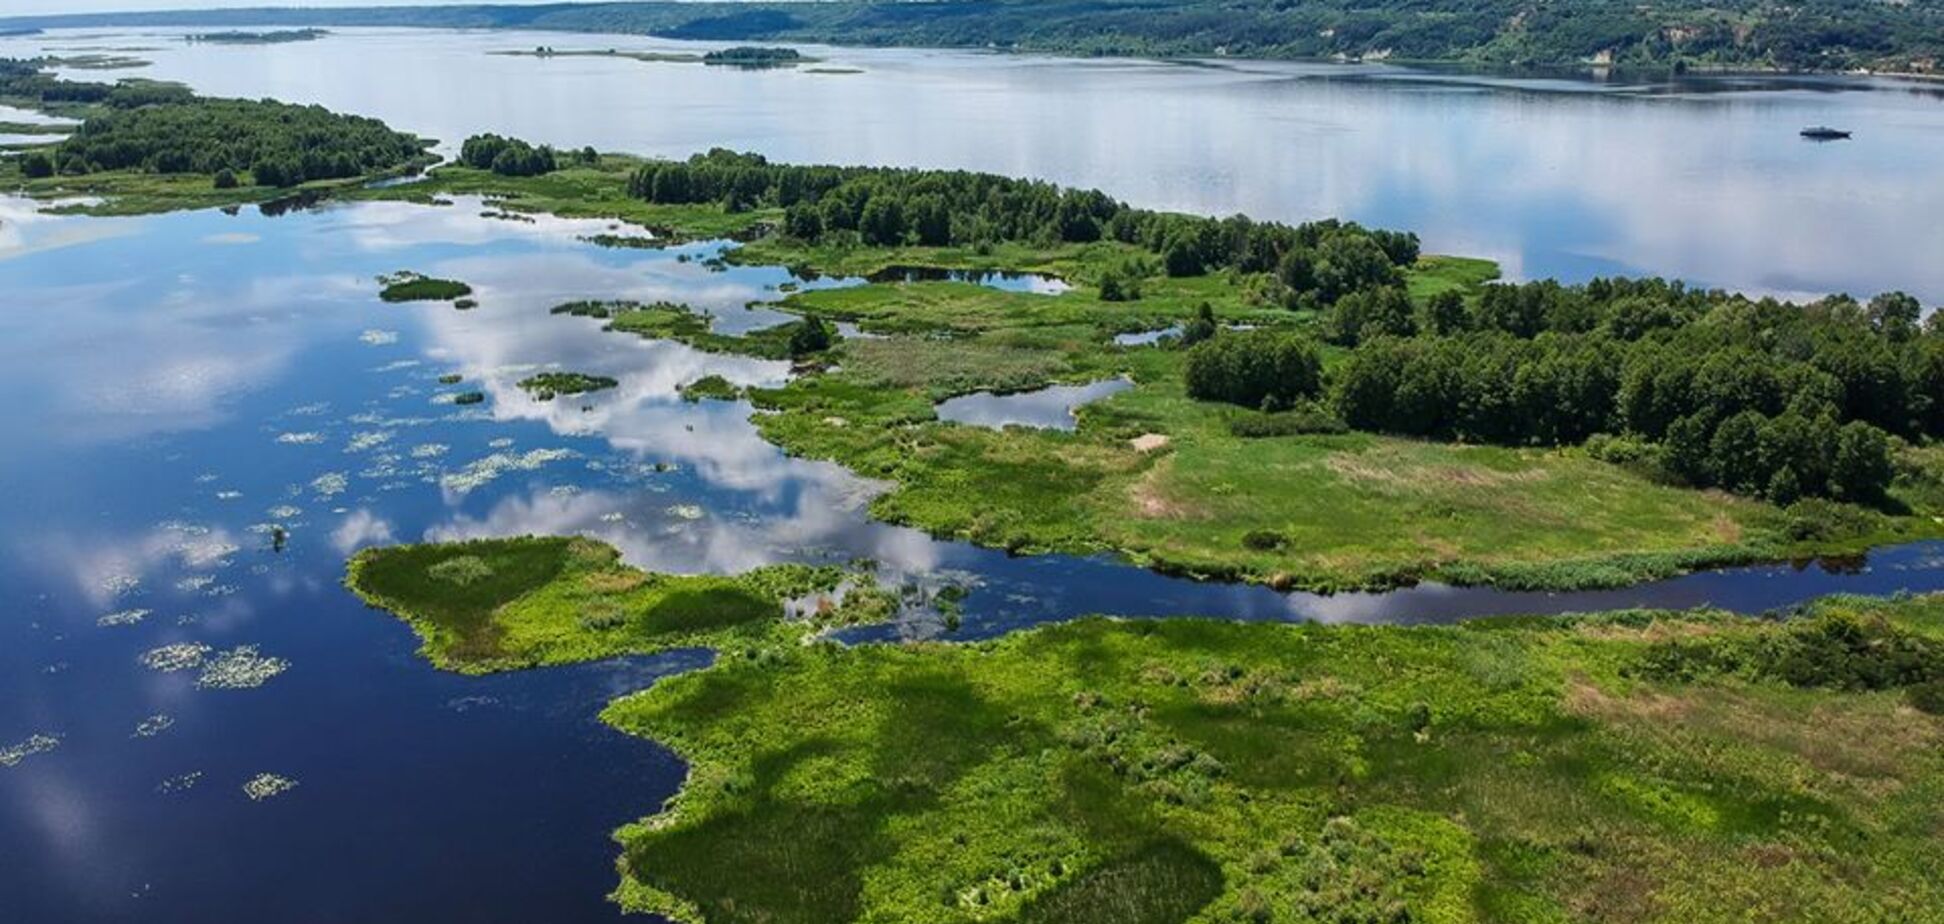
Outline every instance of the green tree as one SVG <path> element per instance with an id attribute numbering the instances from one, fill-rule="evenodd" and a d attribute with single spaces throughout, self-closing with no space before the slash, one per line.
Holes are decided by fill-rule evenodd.
<path id="1" fill-rule="evenodd" d="M 1427 301 L 1418 327 L 1427 333 L 1439 336 L 1450 336 L 1468 329 L 1469 321 L 1463 297 L 1457 290 L 1445 290 L 1435 294 Z"/>

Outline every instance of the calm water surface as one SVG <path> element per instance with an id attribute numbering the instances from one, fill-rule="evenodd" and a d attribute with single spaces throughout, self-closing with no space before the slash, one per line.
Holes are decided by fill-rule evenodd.
<path id="1" fill-rule="evenodd" d="M 604 250 L 580 241 L 602 222 L 488 220 L 475 200 L 444 208 L 372 203 L 267 216 L 214 211 L 133 219 L 55 218 L 0 198 L 0 422 L 11 434 L 0 463 L 0 756 L 0 883 L 0 921 L 364 920 L 573 921 L 611 919 L 612 827 L 654 810 L 681 782 L 681 764 L 660 746 L 613 733 L 594 719 L 606 699 L 708 661 L 703 651 L 487 678 L 441 675 L 415 658 L 411 633 L 339 587 L 344 556 L 369 543 L 528 533 L 595 534 L 647 568 L 728 573 L 771 561 L 877 559 L 891 579 L 967 583 L 965 638 L 1092 612 L 1219 615 L 1236 619 L 1423 622 L 1481 614 L 1710 603 L 1753 612 L 1832 592 L 1944 589 L 1944 547 L 1903 546 L 1847 568 L 1773 566 L 1699 575 L 1611 592 L 1551 595 L 1440 587 L 1325 597 L 1171 579 L 1098 558 L 1011 557 L 868 521 L 863 509 L 876 487 L 833 466 L 787 458 L 755 436 L 746 403 L 680 401 L 678 386 L 712 372 L 739 384 L 779 384 L 788 367 L 602 332 L 598 321 L 547 314 L 551 304 L 581 298 L 685 301 L 738 328 L 777 319 L 743 307 L 800 281 L 783 268 L 703 266 L 726 245 L 707 241 L 668 251 Z M 915 52 L 829 52 L 865 75 L 722 72 L 610 60 L 491 58 L 483 50 L 537 44 L 531 36 L 365 32 L 279 49 L 195 47 L 126 34 L 104 43 L 163 45 L 149 76 L 183 78 L 208 91 L 319 100 L 453 140 L 478 129 L 670 154 L 724 142 L 793 158 L 976 166 L 1098 185 L 1151 204 L 1299 217 L 1338 212 L 1431 230 L 1439 248 L 1493 252 L 1525 271 L 1636 265 L 1757 285 L 1777 266 L 1818 288 L 1872 280 L 1938 293 L 1938 266 L 1904 257 L 1937 241 L 1935 165 L 1909 146 L 1939 140 L 1935 100 L 1895 84 L 1787 85 L 1715 93 L 1467 80 L 1282 65 L 1207 69 Z M 196 673 L 152 670 L 142 655 L 170 644 L 250 647 L 287 665 L 256 689 L 199 689 Z M 372 276 L 405 268 L 469 281 L 481 307 L 380 304 Z M 619 388 L 575 399 L 533 403 L 513 383 L 548 367 L 615 376 Z M 1810 121 L 1857 126 L 1862 138 L 1849 148 L 1796 146 L 1792 131 Z M 295 790 L 253 803 L 241 785 L 261 772 L 295 779 Z M 937 620 L 917 614 L 854 639 L 936 634 Z M 1701 177 L 1675 168 L 1711 142 L 1724 166 Z M 1775 219 L 1784 199 L 1832 209 L 1823 221 Z M 1665 208 L 1651 224 L 1628 223 L 1643 194 Z M 58 743 L 35 754 L 7 751 L 37 735 Z M 1631 123 L 1600 146 L 1582 133 Z M 272 550 L 270 524 L 289 529 L 288 548 Z M 465 389 L 488 395 L 477 407 L 450 403 Z M 1712 259 L 1745 246 L 1762 261 Z"/>
<path id="2" fill-rule="evenodd" d="M 1144 206 L 1291 220 L 1338 216 L 1421 232 L 1431 250 L 1494 257 L 1515 277 L 1658 274 L 1749 290 L 1795 294 L 1904 288 L 1935 305 L 1944 295 L 1944 115 L 1944 84 L 1859 78 L 1687 78 L 1673 83 L 1437 75 L 1389 66 L 1224 62 L 1211 66 L 1117 60 L 1078 61 L 969 52 L 811 48 L 810 53 L 863 74 L 815 74 L 806 69 L 747 71 L 601 57 L 538 58 L 487 54 L 545 44 L 562 49 L 685 50 L 713 47 L 626 36 L 356 29 L 313 42 L 271 46 L 186 45 L 179 30 L 73 32 L 0 40 L 0 54 L 35 54 L 45 46 L 145 47 L 154 67 L 113 74 L 181 80 L 204 92 L 324 103 L 444 140 L 450 150 L 469 134 L 489 129 L 560 144 L 681 157 L 719 144 L 791 160 L 983 169 L 1099 188 Z M 1852 142 L 1805 143 L 1796 132 L 1817 123 L 1855 130 Z M 72 71 L 76 79 L 104 79 L 101 72 Z"/>

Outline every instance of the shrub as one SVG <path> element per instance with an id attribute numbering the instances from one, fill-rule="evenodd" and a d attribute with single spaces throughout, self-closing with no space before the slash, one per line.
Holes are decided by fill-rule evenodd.
<path id="1" fill-rule="evenodd" d="M 234 172 L 229 167 L 224 167 L 215 174 L 213 180 L 214 188 L 226 190 L 236 188 L 239 184 Z"/>
<path id="2" fill-rule="evenodd" d="M 1188 351 L 1184 377 L 1189 395 L 1197 399 L 1222 401 L 1247 407 L 1274 409 L 1291 407 L 1300 400 L 1315 397 L 1321 386 L 1321 366 L 1317 351 L 1309 339 L 1282 331 L 1251 331 L 1222 336 L 1199 343 Z"/>
<path id="3" fill-rule="evenodd" d="M 1906 699 L 1912 707 L 1931 715 L 1944 716 L 1944 680 L 1934 680 L 1908 686 L 1905 691 Z"/>
<path id="4" fill-rule="evenodd" d="M 1259 413 L 1238 415 L 1229 421 L 1229 429 L 1232 435 L 1241 438 L 1267 438 L 1313 434 L 1340 434 L 1348 431 L 1347 425 L 1330 410 L 1314 402 L 1303 402 L 1290 410 L 1273 413 Z"/>
<path id="5" fill-rule="evenodd" d="M 1272 551 L 1282 548 L 1288 540 L 1280 533 L 1274 530 L 1258 529 L 1245 533 L 1242 538 L 1242 543 L 1246 548 L 1257 551 Z"/>
<path id="6" fill-rule="evenodd" d="M 53 176 L 55 172 L 55 165 L 51 157 L 44 152 L 34 151 L 23 155 L 20 160 L 21 170 L 24 176 L 31 179 L 46 178 Z"/>
<path id="7" fill-rule="evenodd" d="M 828 349 L 833 343 L 833 333 L 829 325 L 816 315 L 806 315 L 791 333 L 788 346 L 791 357 L 801 357 Z"/>

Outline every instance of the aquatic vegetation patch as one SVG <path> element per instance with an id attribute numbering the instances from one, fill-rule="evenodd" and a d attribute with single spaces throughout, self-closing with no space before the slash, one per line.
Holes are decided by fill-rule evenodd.
<path id="1" fill-rule="evenodd" d="M 174 672 L 192 669 L 202 666 L 205 658 L 212 649 L 207 645 L 195 642 L 184 642 L 165 645 L 146 651 L 139 659 L 145 666 L 160 672 Z"/>
<path id="2" fill-rule="evenodd" d="M 204 660 L 197 686 L 204 689 L 249 689 L 259 687 L 289 668 L 289 661 L 279 658 L 262 656 L 255 645 L 241 645 Z"/>
<path id="3" fill-rule="evenodd" d="M 434 459 L 442 457 L 448 452 L 450 447 L 446 444 L 438 443 L 427 443 L 414 446 L 409 451 L 410 457 L 414 459 Z"/>
<path id="4" fill-rule="evenodd" d="M 28 758 L 54 750 L 61 743 L 58 736 L 47 734 L 35 734 L 20 742 L 0 749 L 0 767 L 15 767 Z"/>
<path id="5" fill-rule="evenodd" d="M 258 774 L 243 784 L 242 788 L 247 797 L 252 801 L 261 801 L 284 794 L 297 787 L 297 780 L 266 772 Z"/>
<path id="6" fill-rule="evenodd" d="M 615 701 L 603 717 L 620 728 L 669 744 L 690 763 L 689 780 L 664 812 L 622 829 L 621 904 L 687 921 L 1016 920 L 1047 922 L 1577 920 L 1626 891 L 1631 921 L 1687 921 L 1720 906 L 1724 896 L 1785 896 L 1781 919 L 1922 917 L 1944 894 L 1926 859 L 1941 847 L 1932 793 L 1944 782 L 1944 720 L 1912 712 L 1895 694 L 1713 673 L 1690 680 L 1641 676 L 1659 641 L 1746 635 L 1776 641 L 1826 635 L 1824 623 L 1886 623 L 1885 633 L 1944 638 L 1944 596 L 1895 600 L 1832 599 L 1798 620 L 1760 621 L 1714 613 L 1635 612 L 1413 628 L 1089 619 L 976 643 L 785 647 L 750 658 L 728 650 L 712 666 Z M 1841 672 L 1855 649 L 1824 648 L 1809 659 Z"/>
<path id="7" fill-rule="evenodd" d="M 97 618 L 96 625 L 102 627 L 119 627 L 137 625 L 153 612 L 149 609 L 133 608 L 107 614 Z"/>
<path id="8" fill-rule="evenodd" d="M 133 733 L 133 737 L 146 738 L 156 737 L 173 725 L 175 720 L 167 714 L 156 714 L 143 719 L 136 727 Z"/>
<path id="9" fill-rule="evenodd" d="M 410 271 L 401 271 L 376 277 L 382 287 L 379 298 L 387 302 L 442 301 L 453 301 L 472 294 L 472 288 L 463 282 L 433 277 Z"/>
<path id="10" fill-rule="evenodd" d="M 286 432 L 279 435 L 276 439 L 277 443 L 289 445 L 314 445 L 321 444 L 324 440 L 323 434 L 315 431 L 302 431 L 300 432 Z"/>
<path id="11" fill-rule="evenodd" d="M 202 771 L 190 771 L 164 779 L 156 788 L 157 793 L 166 795 L 186 792 L 194 788 L 201 780 L 204 775 Z"/>
<path id="12" fill-rule="evenodd" d="M 377 346 L 397 343 L 399 336 L 397 332 L 378 329 L 367 329 L 360 334 L 359 340 L 368 345 Z"/>
<path id="13" fill-rule="evenodd" d="M 352 558 L 345 583 L 370 605 L 391 612 L 408 622 L 422 638 L 422 653 L 443 668 L 472 672 L 587 660 L 627 653 L 647 653 L 697 645 L 768 644 L 784 626 L 784 601 L 836 588 L 844 577 L 838 569 L 791 565 L 772 566 L 733 576 L 651 574 L 623 564 L 613 547 L 587 538 L 521 538 L 369 548 Z"/>
<path id="14" fill-rule="evenodd" d="M 391 441 L 393 434 L 389 431 L 363 431 L 355 433 L 344 449 L 346 453 L 358 453 L 368 451 L 384 445 Z"/>
<path id="15" fill-rule="evenodd" d="M 549 463 L 574 457 L 577 453 L 564 449 L 536 449 L 521 453 L 497 452 L 469 463 L 462 470 L 440 477 L 440 484 L 444 489 L 460 493 L 465 493 L 489 483 L 508 472 L 535 471 Z"/>
<path id="16" fill-rule="evenodd" d="M 348 478 L 346 474 L 341 472 L 331 472 L 317 477 L 310 482 L 310 488 L 320 499 L 328 499 L 344 492 L 348 486 Z"/>

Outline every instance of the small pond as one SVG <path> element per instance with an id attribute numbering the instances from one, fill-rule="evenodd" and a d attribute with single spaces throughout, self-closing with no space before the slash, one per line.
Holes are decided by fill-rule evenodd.
<path id="1" fill-rule="evenodd" d="M 1031 391 L 1008 394 L 981 392 L 949 399 L 935 406 L 940 420 L 997 429 L 1012 426 L 1065 430 L 1074 430 L 1077 424 L 1074 412 L 1079 407 L 1132 387 L 1133 383 L 1124 377 L 1079 385 L 1055 385 Z"/>
<path id="2" fill-rule="evenodd" d="M 1045 295 L 1060 295 L 1073 287 L 1064 280 L 1054 276 L 1032 273 L 949 269 L 911 266 L 891 266 L 870 275 L 866 279 L 873 283 L 902 283 L 947 281 L 964 282 L 1003 291 Z"/>

